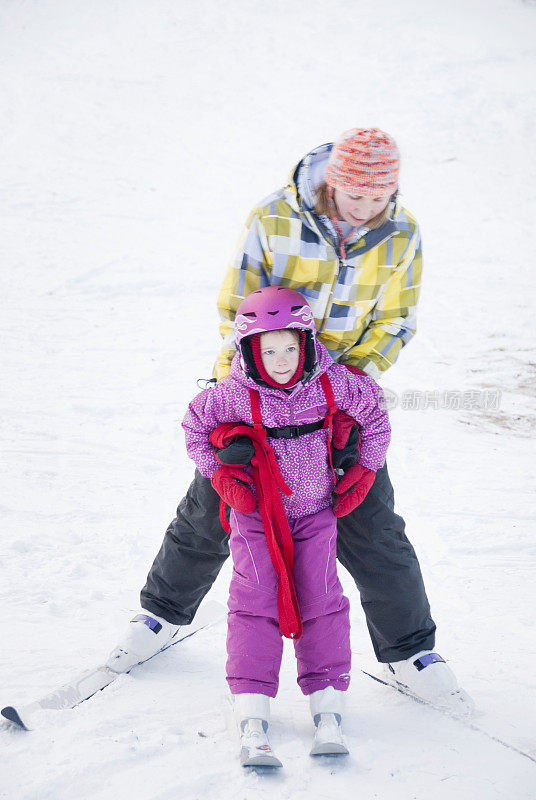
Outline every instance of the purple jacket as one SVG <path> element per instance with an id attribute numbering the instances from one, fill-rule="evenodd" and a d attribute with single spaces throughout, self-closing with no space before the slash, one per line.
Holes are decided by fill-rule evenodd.
<path id="1" fill-rule="evenodd" d="M 351 415 L 361 426 L 361 450 L 359 463 L 375 472 L 383 465 L 390 437 L 390 427 L 387 413 L 383 408 L 383 393 L 372 378 L 353 374 L 344 366 L 334 362 L 326 348 L 316 341 L 318 372 L 306 385 L 299 384 L 291 391 L 260 386 L 243 373 L 238 352 L 233 358 L 230 375 L 215 386 L 200 393 L 190 404 L 182 424 L 184 429 L 188 454 L 204 476 L 210 478 L 221 464 L 217 460 L 208 436 L 220 423 L 237 422 L 253 425 L 248 387 L 259 390 L 262 420 L 266 427 L 279 427 L 309 423 L 323 419 L 328 411 L 319 376 L 323 371 L 328 374 L 333 390 L 337 407 Z M 294 494 L 288 497 L 282 495 L 284 508 L 288 517 L 295 518 L 313 514 L 331 505 L 334 480 L 328 460 L 328 429 L 321 429 L 293 439 L 269 439 L 285 481 Z"/>

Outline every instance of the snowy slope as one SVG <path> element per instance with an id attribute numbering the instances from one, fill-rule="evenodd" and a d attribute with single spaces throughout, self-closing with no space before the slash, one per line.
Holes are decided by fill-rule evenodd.
<path id="1" fill-rule="evenodd" d="M 419 334 L 383 382 L 393 394 L 393 440 L 389 461 L 398 502 L 419 555 L 439 632 L 438 645 L 482 710 L 475 723 L 536 758 L 534 466 L 536 344 L 534 270 L 536 4 L 519 0 L 420 0 L 249 2 L 143 0 L 5 0 L 0 6 L 0 89 L 1 349 L 0 438 L 2 443 L 0 705 L 31 701 L 104 656 L 128 619 L 162 536 L 191 477 L 178 424 L 201 376 L 209 376 L 218 343 L 215 295 L 249 206 L 282 183 L 303 152 L 354 125 L 378 125 L 393 134 L 402 148 L 402 198 L 423 225 L 426 261 Z M 226 721 L 225 625 L 189 639 L 72 711 L 45 714 L 41 728 L 29 734 L 1 727 L 0 796 L 12 800 L 134 800 L 357 797 L 371 799 L 535 800 L 536 763 L 369 680 L 359 670 L 374 663 L 357 593 L 346 572 L 342 578 L 352 602 L 354 667 L 345 731 L 353 754 L 347 762 L 312 763 L 307 754 L 311 733 L 306 704 L 297 691 L 291 650 L 286 655 L 271 737 L 286 769 L 271 779 L 241 771 Z M 210 596 L 225 602 L 230 569 L 225 567 Z"/>

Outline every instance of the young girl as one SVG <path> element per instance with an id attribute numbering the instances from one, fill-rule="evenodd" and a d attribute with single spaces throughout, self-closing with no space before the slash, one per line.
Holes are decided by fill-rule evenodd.
<path id="1" fill-rule="evenodd" d="M 316 730 L 312 753 L 347 752 L 340 731 L 341 700 L 350 678 L 349 605 L 336 574 L 336 517 L 348 513 L 363 500 L 384 460 L 391 432 L 380 389 L 371 377 L 353 374 L 335 362 L 317 338 L 312 311 L 298 291 L 272 285 L 250 293 L 238 308 L 235 323 L 236 352 L 229 377 L 194 398 L 183 422 L 188 454 L 230 508 L 231 548 L 234 566 L 229 596 L 227 681 L 234 699 L 242 732 L 242 763 L 275 763 L 266 737 L 270 697 L 276 696 L 282 651 L 282 632 L 294 640 L 300 689 L 308 696 Z M 336 488 L 329 457 L 330 419 L 336 407 L 352 416 L 361 426 L 360 458 Z M 220 463 L 213 447 L 249 430 L 256 449 L 249 469 Z M 350 506 L 346 489 L 355 486 Z M 213 433 L 224 422 L 223 437 Z M 332 492 L 339 492 L 332 509 Z"/>

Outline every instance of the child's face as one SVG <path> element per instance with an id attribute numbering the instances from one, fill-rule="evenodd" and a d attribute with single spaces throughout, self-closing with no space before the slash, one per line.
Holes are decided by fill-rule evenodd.
<path id="1" fill-rule="evenodd" d="M 270 378 L 280 384 L 285 384 L 292 378 L 298 368 L 300 349 L 296 335 L 285 330 L 261 333 L 260 348 L 262 362 Z"/>
<path id="2" fill-rule="evenodd" d="M 364 225 L 385 209 L 391 196 L 390 192 L 376 197 L 369 197 L 347 194 L 335 188 L 333 199 L 340 219 L 348 223 L 354 227 L 359 227 Z"/>

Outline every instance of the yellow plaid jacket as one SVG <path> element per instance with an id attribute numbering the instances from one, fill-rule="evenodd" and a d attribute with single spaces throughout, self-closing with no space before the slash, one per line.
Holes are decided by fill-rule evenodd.
<path id="1" fill-rule="evenodd" d="M 318 217 L 299 195 L 297 182 L 299 170 L 305 168 L 304 159 L 292 173 L 289 185 L 269 196 L 253 209 L 241 234 L 235 256 L 226 274 L 217 301 L 221 319 L 220 332 L 225 339 L 213 372 L 218 381 L 229 374 L 231 361 L 236 350 L 233 337 L 233 322 L 238 305 L 250 291 L 272 284 L 290 287 L 305 296 L 313 311 L 319 338 L 336 361 L 360 367 L 374 379 L 394 363 L 404 345 L 408 343 L 416 331 L 415 315 L 421 282 L 422 254 L 419 227 L 414 217 L 396 202 L 392 204 L 390 219 L 381 226 L 346 244 L 346 257 L 340 256 L 337 235 L 327 218 Z M 328 153 L 332 145 L 322 145 Z"/>

